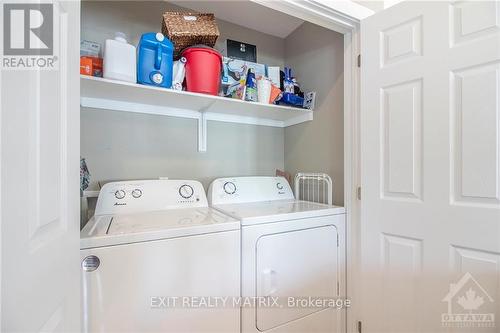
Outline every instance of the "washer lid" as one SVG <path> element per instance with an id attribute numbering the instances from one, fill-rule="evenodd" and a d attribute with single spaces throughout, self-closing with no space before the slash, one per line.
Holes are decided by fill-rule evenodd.
<path id="1" fill-rule="evenodd" d="M 240 225 L 238 221 L 215 210 L 210 208 L 190 208 L 186 209 L 174 209 L 166 211 L 156 211 L 133 214 L 113 215 L 104 215 L 93 217 L 81 231 L 80 248 L 82 249 L 114 245 L 147 241 L 210 233 L 231 230 L 238 230 Z"/>
<path id="2" fill-rule="evenodd" d="M 290 220 L 341 214 L 345 213 L 344 207 L 334 206 L 311 202 L 298 200 L 275 200 L 271 201 L 244 203 L 232 204 L 214 205 L 213 207 L 228 215 L 240 220 L 242 225 L 250 225 L 255 224 L 276 222 Z"/>

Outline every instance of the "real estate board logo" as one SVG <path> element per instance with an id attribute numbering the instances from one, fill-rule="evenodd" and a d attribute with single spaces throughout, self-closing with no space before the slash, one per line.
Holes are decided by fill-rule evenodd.
<path id="1" fill-rule="evenodd" d="M 55 43 L 54 5 L 47 3 L 3 3 L 3 36 L 2 69 L 54 69 L 57 62 Z"/>
<path id="2" fill-rule="evenodd" d="M 447 303 L 448 311 L 442 314 L 442 323 L 444 327 L 467 328 L 488 328 L 495 327 L 495 307 L 494 300 L 489 294 L 470 273 L 466 273 L 457 283 L 451 283 L 448 294 L 444 297 L 442 301 Z"/>

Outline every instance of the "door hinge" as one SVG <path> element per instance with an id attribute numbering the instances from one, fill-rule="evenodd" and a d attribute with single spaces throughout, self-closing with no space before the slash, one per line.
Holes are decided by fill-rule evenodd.
<path id="1" fill-rule="evenodd" d="M 361 57 L 360 53 L 357 57 L 357 66 L 360 67 L 361 67 Z"/>
<path id="2" fill-rule="evenodd" d="M 360 321 L 358 321 L 357 326 L 357 331 L 358 333 L 362 333 L 362 322 Z"/>
<path id="3" fill-rule="evenodd" d="M 356 195 L 358 200 L 361 200 L 361 187 L 357 187 Z"/>

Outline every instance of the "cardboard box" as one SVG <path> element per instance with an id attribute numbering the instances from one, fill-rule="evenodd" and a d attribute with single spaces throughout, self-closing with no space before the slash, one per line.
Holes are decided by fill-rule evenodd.
<path id="1" fill-rule="evenodd" d="M 280 87 L 281 83 L 280 76 L 280 67 L 276 66 L 269 66 L 267 69 L 268 76 L 269 78 L 275 86 Z"/>
<path id="2" fill-rule="evenodd" d="M 97 57 L 101 56 L 101 46 L 99 43 L 85 40 L 82 40 L 80 46 L 80 56 Z"/>
<path id="3" fill-rule="evenodd" d="M 103 73 L 103 60 L 102 58 L 83 56 L 81 57 L 80 58 L 80 74 L 85 75 L 100 77 L 102 77 Z"/>
<path id="4" fill-rule="evenodd" d="M 225 57 L 223 59 L 223 69 L 222 84 L 227 86 L 231 86 L 239 82 L 243 84 L 246 80 L 246 76 L 249 68 L 251 68 L 255 74 L 256 78 L 260 76 L 266 76 L 266 65 Z"/>

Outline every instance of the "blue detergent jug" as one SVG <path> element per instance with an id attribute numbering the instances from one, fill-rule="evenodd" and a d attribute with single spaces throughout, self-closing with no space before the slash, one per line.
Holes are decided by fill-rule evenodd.
<path id="1" fill-rule="evenodd" d="M 151 32 L 142 35 L 137 49 L 138 54 L 137 67 L 137 79 L 138 83 L 142 84 L 158 86 L 169 88 L 172 86 L 173 65 L 173 53 L 174 47 L 171 41 L 162 34 Z"/>

